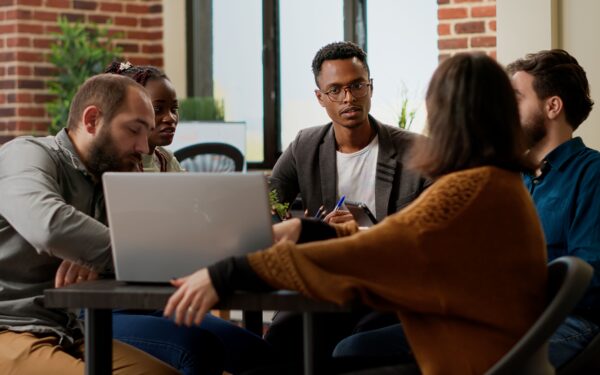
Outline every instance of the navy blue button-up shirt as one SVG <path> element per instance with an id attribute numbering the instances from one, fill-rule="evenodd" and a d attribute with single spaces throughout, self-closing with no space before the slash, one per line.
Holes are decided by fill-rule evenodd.
<path id="1" fill-rule="evenodd" d="M 547 155 L 543 162 L 541 176 L 524 175 L 524 181 L 535 203 L 546 238 L 549 261 L 566 254 L 579 257 L 591 264 L 595 270 L 592 284 L 586 296 L 579 306 L 581 312 L 591 316 L 592 310 L 600 314 L 600 153 L 585 146 L 581 138 L 577 137 L 562 144 Z"/>

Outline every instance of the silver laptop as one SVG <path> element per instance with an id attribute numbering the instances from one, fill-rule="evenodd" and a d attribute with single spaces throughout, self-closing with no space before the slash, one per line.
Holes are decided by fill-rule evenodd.
<path id="1" fill-rule="evenodd" d="M 103 182 L 116 276 L 117 280 L 132 282 L 167 282 L 172 278 L 188 275 L 199 269 L 231 256 L 237 256 L 268 247 L 273 243 L 266 177 L 259 173 L 139 173 L 104 173 Z"/>

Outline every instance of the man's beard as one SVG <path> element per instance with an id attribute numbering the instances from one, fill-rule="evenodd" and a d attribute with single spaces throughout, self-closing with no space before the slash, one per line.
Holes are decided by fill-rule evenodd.
<path id="1" fill-rule="evenodd" d="M 522 127 L 524 132 L 528 148 L 532 148 L 547 136 L 547 131 L 545 125 L 545 119 L 543 113 L 540 111 L 538 111 L 525 122 L 524 122 Z"/>
<path id="2" fill-rule="evenodd" d="M 133 153 L 119 154 L 119 152 L 115 146 L 115 142 L 110 133 L 109 129 L 103 128 L 98 135 L 96 139 L 91 146 L 88 163 L 88 168 L 91 173 L 98 177 L 100 177 L 104 172 L 113 171 L 121 172 L 137 170 L 140 162 L 141 162 L 141 155 L 137 153 Z M 132 161 L 132 156 L 139 160 L 136 162 Z M 130 157 L 128 161 L 127 157 Z"/>

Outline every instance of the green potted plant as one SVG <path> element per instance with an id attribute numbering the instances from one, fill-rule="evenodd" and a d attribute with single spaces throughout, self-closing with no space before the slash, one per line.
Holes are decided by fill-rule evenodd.
<path id="1" fill-rule="evenodd" d="M 191 97 L 189 98 L 179 99 L 179 116 L 180 121 L 224 121 L 224 105 L 222 100 L 219 100 L 212 97 Z"/>
<path id="2" fill-rule="evenodd" d="M 77 22 L 71 24 L 66 18 L 62 17 L 57 21 L 61 32 L 53 33 L 56 40 L 51 46 L 51 51 L 49 55 L 49 61 L 59 70 L 56 79 L 48 82 L 49 92 L 57 98 L 47 104 L 48 113 L 51 118 L 49 129 L 49 134 L 55 134 L 66 125 L 70 103 L 79 86 L 89 77 L 103 72 L 104 68 L 113 60 L 120 59 L 121 49 L 114 45 L 113 41 L 118 35 L 110 36 L 107 27 L 101 28 L 94 24 L 86 25 Z"/>

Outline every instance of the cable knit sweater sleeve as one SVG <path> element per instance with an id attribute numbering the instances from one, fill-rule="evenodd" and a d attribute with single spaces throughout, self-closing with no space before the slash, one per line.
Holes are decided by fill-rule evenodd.
<path id="1" fill-rule="evenodd" d="M 480 287 L 475 280 L 487 274 L 496 278 L 496 269 L 509 261 L 513 269 L 531 264 L 531 257 L 543 258 L 543 241 L 534 211 L 518 174 L 490 168 L 477 168 L 451 174 L 441 178 L 411 205 L 368 230 L 355 233 L 347 228 L 337 228 L 339 235 L 352 234 L 346 237 L 297 245 L 290 242 L 280 243 L 263 252 L 248 255 L 249 264 L 259 277 L 275 288 L 297 290 L 308 296 L 341 304 L 359 300 L 376 308 L 400 310 L 407 308 L 415 312 L 443 313 L 448 308 L 448 304 L 469 301 L 479 292 L 483 298 L 489 295 L 489 286 L 482 282 Z M 510 260 L 505 248 L 519 248 L 525 243 L 534 243 L 538 253 L 524 254 L 517 260 Z M 498 233 L 511 233 L 512 237 L 505 237 L 490 241 Z M 490 251 L 489 255 L 482 255 L 482 248 Z"/>

